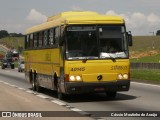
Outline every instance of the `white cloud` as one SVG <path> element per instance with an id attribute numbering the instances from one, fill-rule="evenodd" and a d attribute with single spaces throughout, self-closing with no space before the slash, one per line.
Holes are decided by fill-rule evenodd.
<path id="1" fill-rule="evenodd" d="M 147 19 L 151 24 L 151 25 L 155 26 L 153 25 L 158 25 L 160 22 L 160 16 L 158 16 L 153 13 L 151 14 L 148 16 L 147 15 Z"/>
<path id="2" fill-rule="evenodd" d="M 47 19 L 47 17 L 41 13 L 34 9 L 32 9 L 27 17 L 27 20 L 34 22 L 39 23 L 45 22 Z"/>
<path id="3" fill-rule="evenodd" d="M 151 13 L 147 15 L 143 14 L 144 13 L 137 12 L 131 13 L 119 14 L 112 10 L 110 10 L 105 13 L 108 15 L 115 15 L 123 17 L 125 19 L 127 28 L 133 32 L 133 33 L 137 35 L 146 34 L 144 35 L 149 34 L 150 30 L 151 31 L 155 32 L 160 29 L 160 16 L 157 15 L 153 13 Z"/>
<path id="4" fill-rule="evenodd" d="M 83 11 L 84 9 L 78 6 L 73 6 L 70 8 L 74 11 Z"/>

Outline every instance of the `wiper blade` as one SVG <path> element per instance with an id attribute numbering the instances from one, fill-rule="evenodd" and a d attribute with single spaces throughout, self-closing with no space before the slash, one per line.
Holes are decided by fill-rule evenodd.
<path id="1" fill-rule="evenodd" d="M 111 60 L 114 62 L 116 61 L 116 58 L 112 56 L 109 54 L 107 55 L 109 55 Z"/>
<path id="2" fill-rule="evenodd" d="M 114 54 L 114 56 L 109 53 L 101 53 L 100 56 L 100 58 L 109 58 L 113 61 L 117 60 L 116 59 L 116 56 Z"/>
<path id="3" fill-rule="evenodd" d="M 83 61 L 81 62 L 85 63 L 87 63 L 85 62 L 89 59 L 86 58 L 81 60 Z"/>

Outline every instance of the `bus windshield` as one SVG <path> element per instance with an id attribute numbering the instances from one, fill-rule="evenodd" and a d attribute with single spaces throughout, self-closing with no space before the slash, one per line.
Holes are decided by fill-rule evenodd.
<path id="1" fill-rule="evenodd" d="M 67 27 L 66 32 L 67 41 L 66 48 L 66 55 L 67 59 L 99 59 L 118 58 L 128 58 L 128 49 L 126 37 L 125 27 L 122 25 L 106 25 L 92 26 L 94 25 L 87 26 L 83 25 L 85 26 L 71 26 Z"/>

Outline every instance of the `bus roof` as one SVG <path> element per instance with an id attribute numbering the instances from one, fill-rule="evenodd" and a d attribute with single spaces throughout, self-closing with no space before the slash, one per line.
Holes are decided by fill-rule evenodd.
<path id="1" fill-rule="evenodd" d="M 97 12 L 81 11 L 83 12 L 78 11 L 74 12 L 76 11 L 71 11 L 67 12 L 64 12 L 54 16 L 49 17 L 45 23 L 32 27 L 28 29 L 27 28 L 26 34 L 28 34 L 39 31 L 51 28 L 51 27 L 58 26 L 62 24 L 123 24 L 124 22 L 123 18 L 118 16 L 114 16 L 104 15 L 98 14 Z"/>

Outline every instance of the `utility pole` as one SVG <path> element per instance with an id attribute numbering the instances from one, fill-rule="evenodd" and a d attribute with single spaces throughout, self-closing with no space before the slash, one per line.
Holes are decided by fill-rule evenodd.
<path id="1" fill-rule="evenodd" d="M 153 39 L 152 44 L 152 49 L 155 49 L 155 41 Z M 148 32 L 151 33 L 154 37 L 154 32 Z"/>

